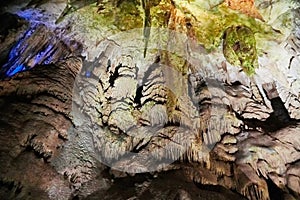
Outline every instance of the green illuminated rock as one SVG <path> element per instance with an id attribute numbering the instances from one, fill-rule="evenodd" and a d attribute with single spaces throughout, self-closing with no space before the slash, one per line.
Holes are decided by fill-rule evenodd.
<path id="1" fill-rule="evenodd" d="M 258 66 L 258 63 L 256 45 L 256 41 L 253 33 L 250 28 L 249 28 L 245 26 L 233 26 L 228 28 L 225 32 L 223 43 L 223 52 L 226 59 L 229 63 L 235 66 L 241 66 L 245 72 L 249 75 L 253 75 L 255 72 L 255 68 L 259 67 Z"/>

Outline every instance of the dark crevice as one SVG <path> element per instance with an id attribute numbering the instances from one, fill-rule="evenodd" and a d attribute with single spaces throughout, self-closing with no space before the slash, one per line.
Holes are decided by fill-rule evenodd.
<path id="1" fill-rule="evenodd" d="M 139 147 L 139 145 L 145 140 L 143 139 L 141 140 L 140 140 L 136 146 L 130 151 L 133 153 L 138 153 L 142 150 L 147 146 L 148 146 L 148 144 L 152 141 L 150 140 L 144 144 Z"/>
<path id="2" fill-rule="evenodd" d="M 109 82 L 111 87 L 113 87 L 116 80 L 120 75 L 119 73 L 119 69 L 123 66 L 121 65 L 122 64 L 118 65 L 113 73 L 109 78 Z"/>
<path id="3" fill-rule="evenodd" d="M 141 98 L 143 97 L 142 93 L 143 89 L 143 86 L 139 86 L 136 91 L 136 94 L 134 99 L 134 103 L 137 104 L 138 107 L 141 107 Z"/>
<path id="4" fill-rule="evenodd" d="M 44 162 L 48 162 L 49 158 L 51 158 L 51 155 L 45 155 L 45 153 L 43 152 L 39 152 L 35 150 L 32 146 L 28 145 L 27 147 L 26 145 L 25 151 L 28 152 L 33 152 L 35 156 L 39 159 L 43 159 Z M 31 140 L 33 139 L 32 137 Z"/>
<path id="5" fill-rule="evenodd" d="M 160 80 L 156 80 L 154 79 L 159 78 L 162 76 L 158 75 L 154 75 L 151 79 L 147 79 L 147 81 L 142 83 L 145 85 L 143 86 L 147 88 L 146 90 L 150 88 L 151 86 L 159 84 L 164 84 L 165 82 Z"/>
<path id="6" fill-rule="evenodd" d="M 265 132 L 273 132 L 284 128 L 297 123 L 299 122 L 296 120 L 291 119 L 288 121 L 282 121 L 273 113 L 271 113 L 270 117 L 266 120 L 265 121 L 261 121 L 257 119 L 245 119 L 239 115 L 240 114 L 235 113 L 238 119 L 242 120 L 244 123 L 246 125 L 251 129 L 255 130 L 256 128 L 260 128 Z"/>
<path id="7" fill-rule="evenodd" d="M 107 62 L 106 72 L 108 73 L 111 67 L 111 60 L 109 58 Z"/>
<path id="8" fill-rule="evenodd" d="M 2 36 L 3 37 L 6 37 L 11 29 L 16 29 L 20 27 L 23 23 L 21 23 L 21 18 L 17 15 L 5 12 L 6 13 L 0 14 L 0 40 Z"/>
<path id="9" fill-rule="evenodd" d="M 20 182 L 10 181 L 4 181 L 0 179 L 0 189 L 6 188 L 7 189 L 10 191 L 12 191 L 15 193 L 13 194 L 17 196 L 22 192 L 23 188 L 23 187 Z"/>
<path id="10" fill-rule="evenodd" d="M 201 107 L 207 108 L 209 105 L 209 107 L 212 106 L 212 103 L 207 103 L 205 102 L 210 102 L 212 99 L 208 97 L 206 97 L 202 98 L 198 103 L 197 106 L 203 108 Z"/>
<path id="11" fill-rule="evenodd" d="M 263 121 L 256 119 L 246 119 L 236 112 L 235 113 L 237 118 L 243 121 L 245 125 L 246 125 L 255 130 L 255 129 L 259 127 L 263 129 L 264 132 L 273 132 L 297 123 L 300 121 L 290 117 L 288 112 L 279 96 L 270 100 L 273 110 L 274 110 L 270 115 L 265 121 Z"/>
<path id="12" fill-rule="evenodd" d="M 273 117 L 277 119 L 278 123 L 279 122 L 283 125 L 288 123 L 292 120 L 291 119 L 287 110 L 284 105 L 284 104 L 280 98 L 281 97 L 277 97 L 273 99 L 271 99 L 271 104 L 274 111 L 273 113 Z"/>
<path id="13" fill-rule="evenodd" d="M 165 101 L 161 101 L 155 100 L 155 98 L 153 98 L 154 97 L 160 97 L 158 95 L 154 95 L 156 96 L 151 97 L 154 99 L 152 99 L 149 98 L 144 101 L 142 105 L 143 106 L 148 102 L 154 102 L 156 106 L 157 105 L 163 105 L 167 102 Z M 165 98 L 163 97 L 161 97 L 160 95 L 161 98 Z"/>
<path id="14" fill-rule="evenodd" d="M 5 13 L 0 15 L 0 43 L 2 43 L 5 39 L 9 33 L 10 30 L 19 28 L 21 25 L 25 24 L 25 20 L 24 22 L 20 22 L 20 18 L 16 15 L 14 15 L 9 13 Z M 0 59 L 0 66 L 3 66 L 9 59 L 9 54 L 11 49 L 16 45 L 17 41 L 15 41 L 6 48 L 1 50 Z M 1 75 L 0 79 L 4 79 L 6 77 L 3 75 Z"/>
<path id="15" fill-rule="evenodd" d="M 180 125 L 180 122 L 174 121 L 176 122 L 171 121 L 173 122 L 169 121 L 165 124 L 164 124 L 163 128 L 164 126 L 164 128 L 172 126 L 175 127 L 173 126 L 178 127 L 182 127 L 184 126 Z"/>
<path id="16" fill-rule="evenodd" d="M 269 192 L 270 200 L 280 200 L 284 199 L 284 194 L 282 190 L 274 184 L 272 180 L 268 179 L 266 181 L 267 183 Z"/>
<path id="17" fill-rule="evenodd" d="M 239 86 L 243 84 L 239 81 L 237 80 L 236 80 L 235 82 L 231 83 L 231 86 Z"/>
<path id="18" fill-rule="evenodd" d="M 296 56 L 292 56 L 290 59 L 288 69 L 290 69 L 292 63 L 295 57 Z"/>
<path id="19" fill-rule="evenodd" d="M 193 94 L 197 95 L 196 96 L 201 92 L 204 87 L 207 87 L 207 85 L 205 81 L 202 77 L 199 76 L 194 78 L 198 79 L 196 80 L 195 81 L 196 84 L 194 85 L 191 79 L 192 76 L 195 76 L 195 74 L 190 74 L 192 75 L 189 75 L 188 79 L 189 84 L 188 85 L 189 87 L 188 88 L 190 97 Z"/>

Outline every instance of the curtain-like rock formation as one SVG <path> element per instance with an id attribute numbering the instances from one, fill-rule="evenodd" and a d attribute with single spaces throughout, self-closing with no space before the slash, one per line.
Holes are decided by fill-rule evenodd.
<path id="1" fill-rule="evenodd" d="M 298 199 L 300 194 L 300 173 L 299 98 L 299 64 L 298 9 L 289 10 L 294 16 L 290 18 L 291 28 L 287 35 L 287 28 L 273 19 L 272 28 L 283 35 L 277 42 L 271 37 L 267 40 L 271 47 L 266 44 L 257 44 L 259 51 L 262 46 L 269 46 L 257 58 L 260 65 L 254 76 L 249 77 L 237 67 L 230 64 L 223 55 L 221 44 L 222 35 L 220 30 L 214 39 L 199 37 L 206 33 L 196 29 L 201 25 L 199 15 L 189 18 L 184 15 L 194 11 L 195 2 L 187 3 L 161 1 L 152 7 L 153 26 L 161 23 L 166 28 L 151 28 L 147 52 L 144 59 L 145 41 L 142 27 L 125 32 L 118 22 L 112 27 L 100 27 L 106 23 L 100 20 L 106 16 L 105 9 L 109 9 L 109 5 L 98 2 L 103 8 L 98 14 L 86 8 L 72 14 L 65 24 L 54 26 L 53 22 L 25 20 L 8 14 L 12 21 L 1 32 L 1 45 L 0 120 L 0 196 L 6 199 L 68 199 L 73 198 L 102 199 L 243 199 Z M 137 2 L 119 1 L 117 16 L 131 6 L 138 6 Z M 265 20 L 270 20 L 278 7 L 277 3 L 271 10 L 268 6 L 261 8 Z M 155 9 L 169 8 L 164 16 L 166 20 L 162 23 Z M 223 4 L 218 5 L 221 13 L 227 11 Z M 137 15 L 134 7 L 127 18 Z M 265 28 L 264 22 L 251 21 Z M 236 16 L 238 11 L 230 11 L 230 16 Z M 283 52 L 279 58 L 275 50 Z M 243 15 L 241 20 L 249 19 Z M 136 16 L 138 23 L 141 16 Z M 17 22 L 16 27 L 10 24 Z M 47 12 L 53 12 L 52 7 Z M 268 24 L 266 30 L 270 31 Z"/>

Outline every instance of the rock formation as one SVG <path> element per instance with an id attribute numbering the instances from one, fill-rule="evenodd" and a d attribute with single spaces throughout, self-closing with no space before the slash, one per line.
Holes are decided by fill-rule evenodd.
<path id="1" fill-rule="evenodd" d="M 55 24 L 67 2 L 43 3 L 37 8 L 23 7 L 29 4 L 13 6 L 6 3 L 6 10 L 16 14 L 5 13 L 1 15 L 0 72 L 0 199 L 181 199 L 300 199 L 300 132 L 299 71 L 299 7 L 294 1 L 290 3 L 257 1 L 255 10 L 264 21 L 253 18 L 227 6 L 230 1 L 220 2 L 209 1 L 209 5 L 195 1 L 155 1 L 151 8 L 151 30 L 145 39 L 143 21 L 144 13 L 139 1 L 100 2 L 84 6 L 65 16 L 61 23 Z M 255 34 L 259 66 L 251 77 L 239 67 L 231 65 L 223 55 L 222 43 L 224 30 L 238 23 L 250 27 Z M 226 18 L 239 17 L 231 21 Z"/>

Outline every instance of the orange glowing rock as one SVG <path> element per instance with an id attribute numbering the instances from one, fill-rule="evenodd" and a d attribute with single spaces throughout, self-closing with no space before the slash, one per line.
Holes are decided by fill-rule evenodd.
<path id="1" fill-rule="evenodd" d="M 261 15 L 257 9 L 255 5 L 254 0 L 225 0 L 224 3 L 230 8 L 234 10 L 237 10 L 251 17 L 252 17 L 262 20 L 260 21 L 264 21 L 263 17 Z"/>

